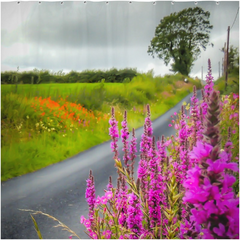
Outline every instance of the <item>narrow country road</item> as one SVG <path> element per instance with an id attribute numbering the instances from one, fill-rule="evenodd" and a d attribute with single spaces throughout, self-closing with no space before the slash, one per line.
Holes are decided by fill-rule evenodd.
<path id="1" fill-rule="evenodd" d="M 29 239 L 38 238 L 31 218 L 28 212 L 23 212 L 18 209 L 26 209 L 39 210 L 55 217 L 72 229 L 82 238 L 88 238 L 84 232 L 84 228 L 80 223 L 80 215 L 88 216 L 88 206 L 85 200 L 85 196 L 86 180 L 89 174 L 89 170 L 92 169 L 95 179 L 96 195 L 103 195 L 103 189 L 105 189 L 108 182 L 108 178 L 111 174 L 115 187 L 117 176 L 114 166 L 113 154 L 110 148 L 110 140 L 108 142 L 101 144 L 64 161 L 50 166 L 35 172 L 12 179 L 1 184 L 1 238 L 13 239 Z M 174 107 L 153 122 L 153 134 L 157 137 L 174 135 L 174 129 L 167 127 L 174 112 L 178 112 L 181 108 L 183 101 L 189 103 L 192 94 L 190 94 Z M 54 239 L 66 239 L 70 234 L 60 228 L 53 228 L 58 223 L 46 217 L 39 215 L 34 215 L 42 234 L 43 238 Z M 136 130 L 136 136 L 138 140 L 138 149 L 141 136 L 143 132 L 143 127 Z M 119 140 L 119 149 L 120 155 L 122 158 L 122 145 Z M 199 100 L 202 92 L 197 91 Z"/>

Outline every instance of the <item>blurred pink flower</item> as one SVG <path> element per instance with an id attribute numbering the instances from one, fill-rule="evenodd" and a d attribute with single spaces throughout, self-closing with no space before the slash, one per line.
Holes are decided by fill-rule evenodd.
<path id="1" fill-rule="evenodd" d="M 85 219 L 84 223 L 82 224 L 84 224 L 86 228 L 90 228 L 91 227 L 91 223 L 89 219 Z"/>
<path id="2" fill-rule="evenodd" d="M 239 115 L 239 113 L 234 113 L 233 115 L 236 119 Z"/>
<path id="3" fill-rule="evenodd" d="M 167 126 L 172 127 L 172 124 L 170 124 Z"/>
<path id="4" fill-rule="evenodd" d="M 111 237 L 112 232 L 109 230 L 105 230 L 107 231 L 103 231 L 103 233 L 102 233 L 106 239 L 110 239 Z"/>
<path id="5" fill-rule="evenodd" d="M 233 94 L 233 99 L 235 99 L 239 98 L 239 95 L 234 93 Z"/>
<path id="6" fill-rule="evenodd" d="M 165 146 L 167 147 L 168 146 L 172 143 L 171 139 L 169 139 L 169 140 L 165 142 Z"/>
<path id="7" fill-rule="evenodd" d="M 113 225 L 114 223 L 114 222 L 111 218 L 108 223 L 110 224 L 108 225 Z"/>
<path id="8" fill-rule="evenodd" d="M 108 199 L 104 196 L 101 198 L 101 203 L 103 204 L 107 204 Z"/>
<path id="9" fill-rule="evenodd" d="M 85 222 L 86 218 L 82 215 L 80 219 L 80 223 L 83 224 Z"/>
<path id="10" fill-rule="evenodd" d="M 98 196 L 95 202 L 95 206 L 97 206 L 101 204 L 101 197 Z"/>
<path id="11" fill-rule="evenodd" d="M 108 191 L 105 193 L 105 197 L 108 199 L 111 199 L 113 196 L 112 191 Z"/>

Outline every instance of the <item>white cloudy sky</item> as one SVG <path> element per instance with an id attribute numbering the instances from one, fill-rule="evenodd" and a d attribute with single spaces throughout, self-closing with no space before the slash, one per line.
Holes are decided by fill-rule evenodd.
<path id="1" fill-rule="evenodd" d="M 152 57 L 146 53 L 151 40 L 154 36 L 155 28 L 163 17 L 186 8 L 195 7 L 194 2 L 175 2 L 173 6 L 170 1 L 145 2 L 111 1 L 105 2 L 76 1 L 52 2 L 24 1 L 20 1 L 19 5 L 15 0 L 14 2 L 1 2 L 1 71 L 14 70 L 19 66 L 20 71 L 36 69 L 48 69 L 54 71 L 63 70 L 67 72 L 71 70 L 81 71 L 87 69 L 109 69 L 113 67 L 120 68 L 131 67 L 144 72 L 154 68 L 155 75 L 170 73 L 170 66 L 165 66 L 163 61 Z M 227 37 L 227 27 L 231 26 L 230 39 L 230 45 L 239 46 L 239 13 L 232 28 L 232 26 L 239 7 L 239 2 L 235 1 L 222 2 L 218 5 L 213 1 L 200 2 L 196 5 L 211 13 L 210 22 L 213 26 L 211 33 L 210 41 L 215 47 L 208 47 L 206 51 L 203 51 L 192 69 L 191 76 L 201 78 L 201 67 L 203 66 L 205 76 L 207 72 L 207 58 L 211 59 L 214 78 L 218 78 L 218 61 L 222 62 L 223 54 L 220 50 L 226 41 Z"/>

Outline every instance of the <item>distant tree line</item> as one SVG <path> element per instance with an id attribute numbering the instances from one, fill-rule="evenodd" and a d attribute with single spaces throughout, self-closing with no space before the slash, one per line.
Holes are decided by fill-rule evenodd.
<path id="1" fill-rule="evenodd" d="M 28 84 L 51 83 L 86 83 L 107 82 L 111 83 L 120 82 L 130 82 L 137 74 L 137 70 L 131 68 L 119 69 L 114 68 L 105 71 L 101 70 L 86 70 L 81 72 L 73 71 L 66 74 L 62 71 L 55 72 L 51 72 L 48 70 L 41 70 L 35 69 L 31 71 L 26 71 L 22 72 L 16 71 L 9 71 L 1 72 L 1 84 L 12 84 L 19 83 Z"/>

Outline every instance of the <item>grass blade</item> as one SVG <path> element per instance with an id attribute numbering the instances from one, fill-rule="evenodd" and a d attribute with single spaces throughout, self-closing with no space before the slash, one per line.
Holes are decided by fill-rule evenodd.
<path id="1" fill-rule="evenodd" d="M 31 213 L 30 215 L 31 217 L 35 227 L 35 229 L 38 235 L 39 239 L 43 239 L 43 238 L 40 231 L 36 221 L 32 215 Z"/>

